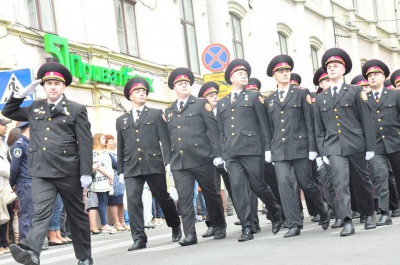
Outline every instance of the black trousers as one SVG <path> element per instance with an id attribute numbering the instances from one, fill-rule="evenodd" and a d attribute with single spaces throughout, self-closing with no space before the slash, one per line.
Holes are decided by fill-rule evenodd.
<path id="1" fill-rule="evenodd" d="M 138 240 L 139 238 L 144 239 L 147 243 L 147 237 L 145 233 L 143 213 L 142 192 L 146 181 L 152 193 L 152 195 L 160 205 L 164 215 L 166 222 L 169 227 L 176 227 L 180 225 L 180 219 L 174 201 L 167 191 L 166 176 L 165 174 L 150 174 L 148 175 L 143 175 L 132 177 L 126 176 L 125 180 L 127 203 L 132 237 L 134 241 Z"/>
<path id="2" fill-rule="evenodd" d="M 241 222 L 243 228 L 250 227 L 255 232 L 255 227 L 252 215 L 252 211 L 254 211 L 254 207 L 252 207 L 251 199 L 251 195 L 249 192 L 249 188 L 265 204 L 267 209 L 273 214 L 280 210 L 280 207 L 277 203 L 276 199 L 269 186 L 264 180 L 264 156 L 236 156 L 226 160 L 226 166 L 229 173 L 229 177 L 232 189 L 233 201 L 235 205 L 236 211 Z"/>
<path id="3" fill-rule="evenodd" d="M 333 211 L 335 216 L 335 219 L 341 219 L 341 215 L 338 198 L 337 199 L 336 194 L 333 186 L 331 168 L 330 166 L 324 163 L 321 167 L 318 172 L 322 180 L 323 186 L 323 188 L 325 192 L 325 197 L 327 201 L 328 204 Z"/>
<path id="4" fill-rule="evenodd" d="M 396 153 L 392 153 L 388 154 L 388 156 L 393 173 L 397 188 L 398 193 L 400 193 L 400 152 L 394 152 Z M 391 180 L 389 175 L 389 190 L 393 190 L 393 187 L 390 186 L 394 184 L 393 182 L 395 181 Z"/>
<path id="5" fill-rule="evenodd" d="M 226 227 L 223 205 L 221 196 L 216 187 L 215 166 L 211 163 L 194 168 L 172 171 L 173 176 L 179 199 L 178 200 L 179 209 L 182 215 L 182 223 L 185 236 L 196 233 L 195 226 L 195 215 L 193 203 L 194 189 L 194 182 L 196 179 L 199 184 L 204 196 L 207 210 L 209 215 L 211 225 L 214 227 Z"/>
<path id="6" fill-rule="evenodd" d="M 76 257 L 79 260 L 85 260 L 91 257 L 91 242 L 89 222 L 88 217 L 84 209 L 83 196 L 83 192 L 80 181 L 80 176 L 73 176 L 61 178 L 32 178 L 32 194 L 34 209 L 30 230 L 26 238 L 19 243 L 33 250 L 40 255 L 44 240 L 47 235 L 49 223 L 53 213 L 55 201 L 58 191 L 63 201 L 71 228 L 71 236 Z"/>
<path id="7" fill-rule="evenodd" d="M 395 179 L 391 165 L 389 164 L 389 206 L 390 210 L 394 210 L 399 209 L 400 205 L 400 201 L 399 194 L 397 188 L 397 183 Z"/>
<path id="8" fill-rule="evenodd" d="M 270 186 L 270 188 L 274 195 L 279 205 L 282 205 L 281 201 L 280 196 L 277 179 L 275 168 L 273 164 L 271 163 L 265 163 L 264 166 L 264 179 L 266 183 Z"/>
<path id="9" fill-rule="evenodd" d="M 294 187 L 294 180 L 296 179 L 299 186 L 308 197 L 313 204 L 315 208 L 316 213 L 321 213 L 326 211 L 321 191 L 314 179 L 312 175 L 312 161 L 306 158 L 300 159 L 286 161 L 279 161 L 275 162 L 275 168 L 277 176 L 278 185 L 281 197 L 282 204 L 286 219 L 289 228 L 303 226 L 303 222 L 301 217 L 300 210 L 296 196 L 297 191 Z M 294 170 L 295 179 L 292 177 L 292 167 Z"/>
<path id="10" fill-rule="evenodd" d="M 338 199 L 342 219 L 351 219 L 351 203 L 349 183 L 351 178 L 354 190 L 354 195 L 357 202 L 357 207 L 360 213 L 364 215 L 373 216 L 374 212 L 373 187 L 369 177 L 367 162 L 365 159 L 365 153 L 360 153 L 347 156 L 328 156 L 331 165 L 333 185 Z"/>

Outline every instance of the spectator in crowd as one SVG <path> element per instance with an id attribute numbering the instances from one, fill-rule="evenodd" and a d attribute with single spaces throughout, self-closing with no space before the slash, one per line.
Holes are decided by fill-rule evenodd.
<path id="1" fill-rule="evenodd" d="M 117 231 L 115 228 L 108 225 L 106 209 L 109 193 L 112 189 L 114 181 L 114 173 L 112 167 L 112 162 L 110 157 L 106 149 L 106 142 L 105 135 L 100 133 L 96 133 L 93 137 L 93 166 L 94 174 L 93 181 L 91 185 L 91 190 L 95 192 L 97 196 L 98 200 L 98 210 L 100 217 L 102 228 L 102 233 L 108 233 L 113 234 Z"/>
<path id="2" fill-rule="evenodd" d="M 124 184 L 120 182 L 117 169 L 117 162 L 116 143 L 113 135 L 105 135 L 106 143 L 106 149 L 110 156 L 112 162 L 112 166 L 114 175 L 113 183 L 114 194 L 109 196 L 108 201 L 108 207 L 111 214 L 114 226 L 118 231 L 130 230 L 130 228 L 124 221 L 124 207 L 123 203 L 124 189 L 125 188 Z"/>
<path id="3" fill-rule="evenodd" d="M 9 185 L 10 171 L 10 164 L 6 158 L 4 153 L 0 151 L 0 190 L 1 190 L 7 185 Z M 7 228 L 8 222 L 5 223 L 1 225 L 0 226 L 0 255 L 2 255 L 10 252 L 9 245 L 9 237 L 7 232 Z M 4 144 L 5 146 L 5 144 L 1 138 L 0 141 L 0 150 Z M 1 201 L 0 203 L 5 203 Z"/>
<path id="4" fill-rule="evenodd" d="M 63 202 L 59 193 L 57 195 L 54 207 L 53 215 L 50 222 L 48 230 L 48 245 L 51 246 L 57 246 L 71 243 L 71 241 L 67 239 L 65 239 L 61 236 L 60 227 L 60 220 L 61 212 L 63 208 Z"/>

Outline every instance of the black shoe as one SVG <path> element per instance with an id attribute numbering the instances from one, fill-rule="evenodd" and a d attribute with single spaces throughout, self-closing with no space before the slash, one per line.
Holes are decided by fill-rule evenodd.
<path id="1" fill-rule="evenodd" d="M 352 219 L 356 219 L 361 217 L 360 213 L 357 211 L 353 211 L 352 214 Z"/>
<path id="2" fill-rule="evenodd" d="M 391 217 L 400 217 L 400 208 L 397 209 L 393 210 L 392 209 Z"/>
<path id="3" fill-rule="evenodd" d="M 40 260 L 39 256 L 35 251 L 28 249 L 24 249 L 14 244 L 10 244 L 10 251 L 15 261 L 22 264 L 29 265 L 40 265 Z"/>
<path id="4" fill-rule="evenodd" d="M 312 222 L 319 222 L 320 220 L 320 215 L 318 214 L 313 217 L 311 219 Z"/>
<path id="5" fill-rule="evenodd" d="M 132 251 L 140 249 L 146 248 L 146 241 L 143 239 L 137 239 L 132 246 L 128 248 L 128 251 Z"/>
<path id="6" fill-rule="evenodd" d="M 233 223 L 236 225 L 241 225 L 241 221 L 239 220 L 238 220 Z"/>
<path id="7" fill-rule="evenodd" d="M 177 242 L 181 239 L 182 235 L 182 233 L 180 225 L 179 226 L 172 228 L 172 242 Z"/>
<path id="8" fill-rule="evenodd" d="M 226 238 L 226 228 L 224 227 L 217 227 L 215 228 L 214 239 L 221 239 Z"/>
<path id="9" fill-rule="evenodd" d="M 80 260 L 78 263 L 78 265 L 93 265 L 94 263 L 92 258 L 90 258 L 82 261 Z"/>
<path id="10" fill-rule="evenodd" d="M 282 211 L 280 206 L 279 205 L 279 210 L 277 212 L 276 211 L 272 217 L 272 230 L 273 234 L 274 234 L 278 233 L 282 226 L 283 222 L 281 213 Z"/>
<path id="11" fill-rule="evenodd" d="M 298 227 L 293 227 L 289 229 L 289 231 L 284 234 L 284 236 L 285 238 L 290 237 L 292 237 L 300 235 L 300 228 Z"/>
<path id="12" fill-rule="evenodd" d="M 197 244 L 197 238 L 196 233 L 192 233 L 194 234 L 191 234 L 187 236 L 183 240 L 179 241 L 179 244 L 182 246 L 188 246 L 192 245 Z"/>
<path id="13" fill-rule="evenodd" d="M 366 230 L 375 229 L 376 227 L 375 216 L 366 216 L 366 221 L 364 226 Z"/>
<path id="14" fill-rule="evenodd" d="M 100 230 L 99 229 L 96 233 L 95 231 L 91 230 L 91 234 L 94 235 L 102 234 L 102 231 Z"/>
<path id="15" fill-rule="evenodd" d="M 245 227 L 242 232 L 241 236 L 238 238 L 238 242 L 243 242 L 248 241 L 254 239 L 254 236 L 252 231 L 249 227 Z"/>
<path id="16" fill-rule="evenodd" d="M 336 219 L 336 220 L 332 226 L 330 227 L 333 229 L 334 229 L 338 228 L 343 227 L 344 223 L 342 219 Z"/>
<path id="17" fill-rule="evenodd" d="M 327 230 L 329 227 L 330 221 L 330 217 L 328 209 L 328 208 L 325 204 L 325 207 L 326 211 L 320 214 L 320 219 L 319 223 L 320 223 L 323 229 L 323 230 Z"/>
<path id="18" fill-rule="evenodd" d="M 215 235 L 216 230 L 215 228 L 210 226 L 211 227 L 208 227 L 207 231 L 201 236 L 204 237 L 202 238 L 211 237 Z"/>
<path id="19" fill-rule="evenodd" d="M 390 216 L 389 217 L 389 213 L 384 213 L 380 218 L 376 224 L 377 226 L 392 225 L 392 220 Z"/>
<path id="20" fill-rule="evenodd" d="M 360 217 L 360 223 L 366 223 L 367 218 L 368 217 L 364 215 Z"/>
<path id="21" fill-rule="evenodd" d="M 63 245 L 70 244 L 70 242 L 59 242 L 61 243 L 56 242 L 48 241 L 48 245 L 51 246 L 59 246 Z"/>
<path id="22" fill-rule="evenodd" d="M 352 222 L 348 222 L 344 223 L 342 231 L 340 232 L 340 236 L 349 236 L 355 233 L 355 230 L 353 225 Z"/>

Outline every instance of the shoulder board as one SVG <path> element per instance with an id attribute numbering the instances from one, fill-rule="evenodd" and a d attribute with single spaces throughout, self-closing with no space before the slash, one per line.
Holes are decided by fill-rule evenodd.
<path id="1" fill-rule="evenodd" d="M 272 96 L 276 94 L 276 91 L 271 91 L 273 92 L 270 92 L 265 96 L 268 97 Z"/>

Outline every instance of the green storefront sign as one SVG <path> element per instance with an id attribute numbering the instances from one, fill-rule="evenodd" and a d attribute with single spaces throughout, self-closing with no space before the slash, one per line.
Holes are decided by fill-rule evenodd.
<path id="1" fill-rule="evenodd" d="M 125 66 L 121 67 L 120 70 L 102 67 L 82 62 L 82 57 L 78 55 L 69 53 L 69 49 L 68 40 L 58 36 L 50 34 L 45 34 L 44 37 L 45 51 L 50 54 L 70 70 L 72 75 L 79 78 L 79 84 L 86 84 L 88 80 L 108 84 L 115 85 L 123 87 L 130 78 L 140 75 L 137 74 L 132 74 L 133 69 Z M 149 83 L 150 88 L 150 92 L 154 92 L 152 84 L 154 79 L 146 77 L 142 77 Z"/>

